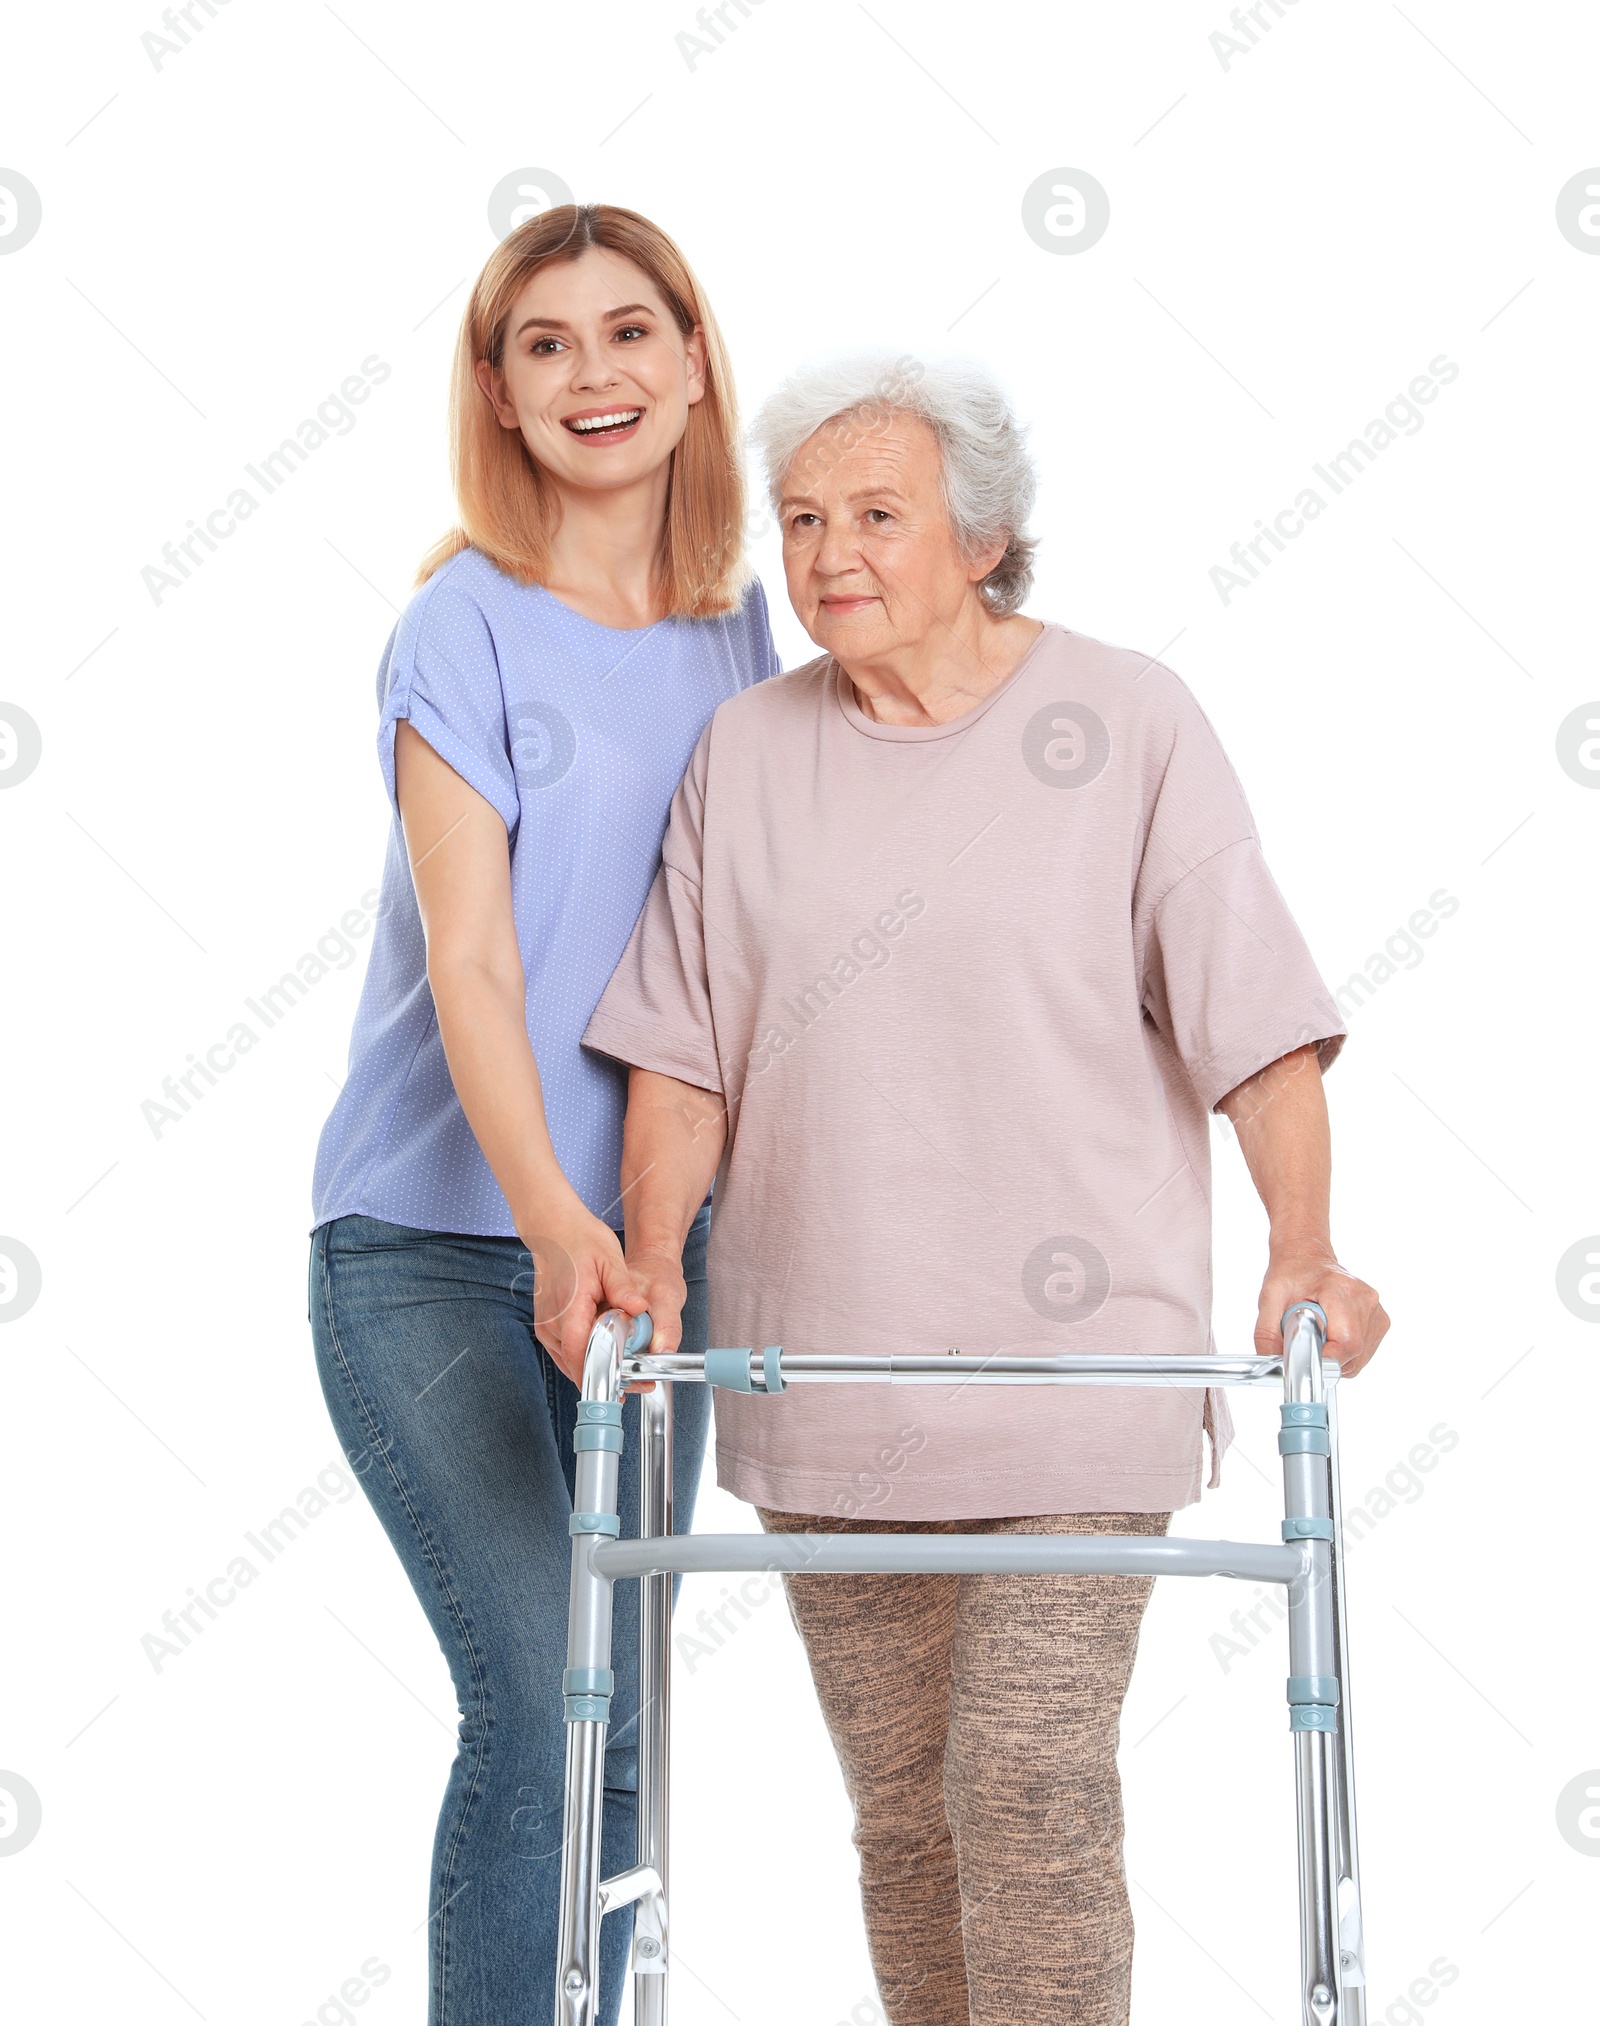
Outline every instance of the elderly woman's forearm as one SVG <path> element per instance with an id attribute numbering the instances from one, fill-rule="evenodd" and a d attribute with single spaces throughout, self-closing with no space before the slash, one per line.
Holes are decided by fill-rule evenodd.
<path id="1" fill-rule="evenodd" d="M 634 1067 L 631 1071 L 621 1174 L 628 1254 L 659 1250 L 678 1251 L 718 1169 L 726 1137 L 726 1109 L 720 1095 L 663 1074 Z"/>
<path id="2" fill-rule="evenodd" d="M 1306 1046 L 1276 1060 L 1225 1097 L 1218 1106 L 1234 1126 L 1252 1179 L 1270 1218 L 1272 1246 L 1277 1250 L 1302 1246 L 1330 1247 L 1331 1145 L 1326 1100 L 1315 1046 Z"/>

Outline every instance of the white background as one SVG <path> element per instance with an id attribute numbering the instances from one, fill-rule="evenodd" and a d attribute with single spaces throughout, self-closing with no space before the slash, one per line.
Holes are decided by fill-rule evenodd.
<path id="1" fill-rule="evenodd" d="M 1600 1225 L 1594 1174 L 1595 789 L 1557 765 L 1557 726 L 1600 693 L 1594 630 L 1595 254 L 1556 230 L 1557 191 L 1599 160 L 1600 19 L 1578 5 L 1298 0 L 1224 63 L 1222 2 L 1128 7 L 765 0 L 690 68 L 688 1 L 570 9 L 230 0 L 156 67 L 154 3 L 20 10 L 8 27 L 1 161 L 43 194 L 39 233 L 0 262 L 5 392 L 5 701 L 41 727 L 41 764 L 1 796 L 10 992 L 1 1230 L 41 1261 L 42 1294 L 0 1334 L 6 1591 L 0 1762 L 42 1797 L 42 1828 L 0 1861 L 1 1983 L 17 2019 L 300 2026 L 374 1955 L 393 1972 L 354 2018 L 412 2026 L 424 2016 L 427 1855 L 454 1724 L 446 1667 L 364 1501 L 337 1502 L 187 1650 L 155 1672 L 139 1642 L 337 1456 L 305 1326 L 305 1238 L 314 1141 L 341 1075 L 361 963 L 334 972 L 186 1117 L 155 1137 L 140 1108 L 376 883 L 387 819 L 372 744 L 376 662 L 422 552 L 451 519 L 443 434 L 447 363 L 468 279 L 489 253 L 488 191 L 523 166 L 655 216 L 688 250 L 724 323 L 747 413 L 794 362 L 867 342 L 988 360 L 1031 423 L 1041 473 L 1039 614 L 1168 659 L 1199 694 L 1245 780 L 1273 866 L 1331 983 L 1345 980 L 1442 887 L 1460 906 L 1360 1008 L 1329 1090 L 1336 1130 L 1336 1243 L 1394 1313 L 1390 1344 L 1344 1399 L 1347 1501 L 1382 1513 L 1350 1560 L 1373 2018 L 1467 2023 L 1592 2017 L 1595 1862 L 1557 1833 L 1557 1794 L 1599 1761 L 1588 1577 L 1597 1331 L 1557 1298 L 1556 1261 Z M 675 1915 L 679 2026 L 874 2026 L 843 1796 L 782 1602 L 768 1600 L 719 1652 L 679 1671 Z M 1123 1729 L 1140 2022 L 1294 2020 L 1291 1759 L 1277 1637 L 1240 1656 L 1215 1644 L 1249 1587 L 1169 1583 L 1153 1602 Z M 187 581 L 155 602 L 140 574 L 371 354 L 393 368 L 364 407 Z M 1441 353 L 1460 375 L 1258 580 L 1224 602 L 1208 574 Z M 1180 1518 L 1186 1532 L 1273 1536 L 1276 1414 L 1267 1395 L 1235 1397 L 1243 1435 L 1223 1490 Z M 1218 1341 L 1246 1348 L 1264 1243 L 1262 1216 L 1218 1127 Z M 1105 238 L 1065 258 L 1023 231 L 1023 191 L 1052 167 L 1087 169 L 1111 197 Z M 755 549 L 790 663 L 805 656 L 761 514 Z M 1406 1460 L 1442 1421 L 1458 1441 L 1414 1475 Z M 701 1526 L 748 1526 L 747 1510 L 710 1493 Z M 720 1595 L 711 1577 L 688 1585 L 679 1625 Z"/>

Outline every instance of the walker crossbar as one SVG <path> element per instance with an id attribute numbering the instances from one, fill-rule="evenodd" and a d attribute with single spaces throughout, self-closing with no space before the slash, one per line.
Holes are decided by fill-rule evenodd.
<path id="1" fill-rule="evenodd" d="M 608 1540 L 597 1544 L 592 1559 L 596 1571 L 611 1580 L 668 1573 L 925 1573 L 1068 1573 L 1221 1576 L 1291 1585 L 1307 1576 L 1303 1551 L 1296 1546 L 1112 1536 L 939 1536 L 930 1560 L 929 1537 L 904 1535 L 688 1535 L 668 1539 Z"/>
<path id="2" fill-rule="evenodd" d="M 623 1384 L 663 1377 L 677 1383 L 703 1381 L 739 1392 L 779 1392 L 792 1383 L 948 1384 L 978 1380 L 987 1384 L 1035 1385 L 1054 1383 L 1105 1385 L 1280 1386 L 1284 1369 L 1282 1356 L 1241 1358 L 1083 1354 L 978 1356 L 954 1351 L 936 1355 L 855 1356 L 830 1354 L 792 1354 L 776 1346 L 763 1351 L 708 1351 L 702 1354 L 624 1354 L 619 1364 Z M 1336 1377 L 1337 1363 L 1324 1361 L 1326 1377 Z"/>
<path id="3" fill-rule="evenodd" d="M 672 1576 L 682 1573 L 1065 1573 L 1218 1575 L 1285 1586 L 1290 1670 L 1286 1690 L 1295 1755 L 1299 1861 L 1302 2026 L 1367 2026 L 1350 1724 L 1336 1405 L 1338 1365 L 1322 1358 L 1326 1319 L 1317 1303 L 1299 1302 L 1283 1317 L 1283 1355 L 1245 1358 L 1131 1356 L 793 1355 L 775 1347 L 648 1356 L 649 1319 L 611 1310 L 598 1321 L 587 1346 L 578 1423 L 567 1668 L 564 1678 L 567 1754 L 555 2026 L 593 2026 L 598 2003 L 599 1919 L 614 1908 L 634 1907 L 635 2026 L 665 2026 L 667 1981 L 667 1812 Z M 833 1534 L 672 1535 L 672 1386 L 696 1381 L 750 1394 L 777 1394 L 793 1383 L 1282 1386 L 1283 1545 L 1133 1536 Z M 610 1663 L 614 1582 L 640 1577 L 638 1857 L 633 1869 L 602 1881 L 599 1866 L 604 1754 L 614 1680 Z M 621 1540 L 616 1510 L 621 1396 L 629 1383 L 660 1380 L 641 1395 L 641 1538 Z"/>

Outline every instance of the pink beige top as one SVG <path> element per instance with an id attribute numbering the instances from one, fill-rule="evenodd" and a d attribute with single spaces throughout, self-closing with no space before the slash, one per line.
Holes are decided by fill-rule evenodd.
<path id="1" fill-rule="evenodd" d="M 1205 715 L 1181 681 L 1158 662 L 1048 625 L 1004 684 L 958 720 L 924 729 L 881 725 L 863 714 L 840 668 L 826 657 L 734 696 L 714 713 L 672 807 L 660 872 L 621 961 L 586 1030 L 585 1046 L 725 1095 L 730 1122 L 709 1241 L 712 1343 L 807 1352 L 1207 1353 L 1212 1345 L 1208 1110 L 1257 1070 L 1308 1041 L 1331 1063 L 1345 1028 L 1265 863 L 1242 790 Z M 1203 1427 L 1218 1462 L 1232 1431 L 1220 1390 L 1013 1387 L 808 1385 L 775 1397 L 717 1394 L 718 1481 L 740 1498 L 786 1511 L 920 1519 L 1175 1509 L 1200 1496 Z"/>

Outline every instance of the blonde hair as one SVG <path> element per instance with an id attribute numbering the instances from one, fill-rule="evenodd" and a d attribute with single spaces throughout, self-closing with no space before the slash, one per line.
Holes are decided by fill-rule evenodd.
<path id="1" fill-rule="evenodd" d="M 421 561 L 417 584 L 470 545 L 520 582 L 542 584 L 549 574 L 550 540 L 560 510 L 557 495 L 518 431 L 504 429 L 475 375 L 480 360 L 500 369 L 510 309 L 526 282 L 548 263 L 600 247 L 633 261 L 653 282 L 684 338 L 700 327 L 706 350 L 705 394 L 689 410 L 685 434 L 670 456 L 667 500 L 657 561 L 657 587 L 669 615 L 704 618 L 735 609 L 743 585 L 744 482 L 733 381 L 721 335 L 696 278 L 677 245 L 651 221 L 625 208 L 600 204 L 554 206 L 512 231 L 489 258 L 475 283 L 460 326 L 453 364 L 449 406 L 450 463 L 459 521 Z"/>

